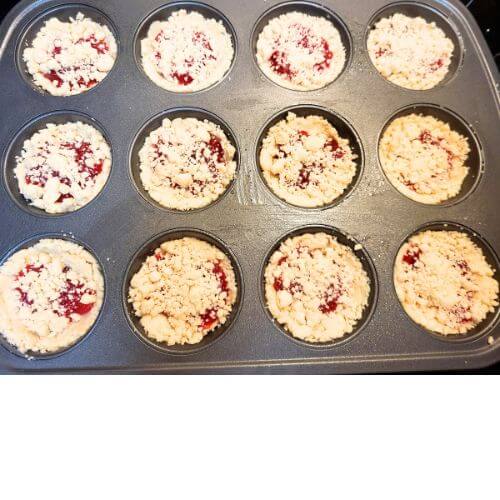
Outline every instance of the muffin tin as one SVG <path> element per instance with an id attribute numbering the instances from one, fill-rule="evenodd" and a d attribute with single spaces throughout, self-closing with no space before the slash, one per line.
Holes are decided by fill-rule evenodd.
<path id="1" fill-rule="evenodd" d="M 500 279 L 496 254 L 500 249 L 500 217 L 498 209 L 500 145 L 498 141 L 498 73 L 476 23 L 458 0 L 390 3 L 383 0 L 324 0 L 318 8 L 307 2 L 294 2 L 294 10 L 328 9 L 345 28 L 349 58 L 339 78 L 323 89 L 307 92 L 287 90 L 269 81 L 257 67 L 253 54 L 256 32 L 269 16 L 291 8 L 274 1 L 239 2 L 232 0 L 210 0 L 210 7 L 192 2 L 176 2 L 174 7 L 222 13 L 230 26 L 236 49 L 232 67 L 220 82 L 206 90 L 190 94 L 167 93 L 144 76 L 137 58 L 137 36 L 147 20 L 175 4 L 152 0 L 87 0 L 85 4 L 22 0 L 7 16 L 0 28 L 0 72 L 2 76 L 0 99 L 4 113 L 0 123 L 1 177 L 0 214 L 0 254 L 2 261 L 21 245 L 54 234 L 74 239 L 92 249 L 104 270 L 106 293 L 102 311 L 93 329 L 76 346 L 58 355 L 27 359 L 7 349 L 0 348 L 0 370 L 4 372 L 277 373 L 337 373 L 456 369 L 485 366 L 500 360 L 500 330 L 497 312 L 469 336 L 453 340 L 426 332 L 409 319 L 396 298 L 392 281 L 393 261 L 406 236 L 428 223 L 444 229 L 453 223 L 477 236 Z M 296 341 L 275 327 L 262 302 L 262 272 L 269 252 L 286 235 L 325 226 L 352 243 L 351 237 L 363 246 L 356 253 L 369 264 L 375 286 L 364 326 L 341 343 L 315 346 Z M 227 249 L 240 283 L 240 299 L 227 325 L 197 348 L 165 349 L 145 339 L 131 316 L 125 298 L 127 282 L 138 260 L 150 246 L 176 235 L 195 235 Z M 134 183 L 134 145 L 144 127 L 171 110 L 182 117 L 182 111 L 215 114 L 237 148 L 238 168 L 235 181 L 223 198 L 203 210 L 185 213 L 164 209 L 148 201 Z M 262 180 L 257 163 L 260 135 L 268 124 L 289 107 L 324 108 L 347 125 L 360 144 L 360 174 L 348 196 L 322 210 L 301 209 L 279 201 Z M 30 209 L 16 191 L 11 172 L 16 149 L 37 119 L 83 116 L 102 131 L 113 150 L 111 174 L 104 189 L 92 202 L 77 211 L 60 216 L 46 216 Z M 416 105 L 458 120 L 473 143 L 470 183 L 453 203 L 428 207 L 405 198 L 389 184 L 379 165 L 377 147 L 380 134 L 390 118 Z M 112 71 L 99 85 L 77 96 L 53 97 L 33 87 L 22 63 L 22 50 L 42 20 L 54 15 L 64 18 L 80 11 L 110 26 L 118 41 L 118 56 Z M 438 21 L 458 41 L 456 62 L 446 80 L 432 90 L 416 91 L 400 88 L 384 80 L 375 70 L 366 51 L 367 32 L 380 15 L 397 11 Z"/>

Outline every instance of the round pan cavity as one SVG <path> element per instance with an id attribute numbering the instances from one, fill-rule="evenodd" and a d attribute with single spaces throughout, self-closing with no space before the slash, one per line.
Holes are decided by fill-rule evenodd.
<path id="1" fill-rule="evenodd" d="M 144 124 L 136 135 L 133 141 L 129 156 L 129 171 L 133 185 L 141 196 L 145 200 L 157 208 L 170 212 L 177 213 L 195 213 L 206 209 L 213 206 L 222 200 L 232 188 L 238 175 L 241 161 L 240 154 L 240 149 L 235 134 L 226 122 L 216 115 L 208 111 L 199 108 L 184 107 L 180 108 L 175 108 L 159 113 Z M 140 162 L 139 153 L 143 146 L 147 137 L 155 130 L 161 126 L 162 122 L 166 118 L 172 120 L 179 118 L 194 118 L 200 120 L 207 120 L 219 126 L 235 149 L 235 156 L 236 168 L 234 177 L 225 190 L 216 200 L 205 206 L 198 208 L 184 211 L 165 207 L 152 198 L 144 186 L 140 177 Z"/>
<path id="2" fill-rule="evenodd" d="M 5 337 L 0 333 L 0 344 L 10 352 L 20 357 L 32 360 L 46 360 L 55 358 L 67 353 L 74 349 L 86 340 L 94 330 L 100 319 L 104 309 L 107 295 L 106 277 L 102 263 L 92 248 L 78 239 L 74 238 L 62 233 L 43 233 L 26 239 L 16 245 L 0 258 L 0 267 L 13 255 L 19 251 L 33 246 L 43 239 L 58 239 L 74 243 L 79 245 L 89 252 L 97 261 L 103 280 L 103 298 L 100 310 L 93 324 L 85 334 L 72 344 L 57 351 L 48 353 L 42 353 L 34 351 L 29 351 L 22 353 L 13 345 L 9 343 Z"/>
<path id="3" fill-rule="evenodd" d="M 393 275 L 397 256 L 401 247 L 413 236 L 425 231 L 456 231 L 466 234 L 482 251 L 488 263 L 494 271 L 493 278 L 500 282 L 500 262 L 498 257 L 494 250 L 488 242 L 474 230 L 470 228 L 454 222 L 444 221 L 436 221 L 427 223 L 417 228 L 404 239 L 399 246 L 393 260 Z M 399 300 L 396 290 L 393 276 L 392 280 L 393 286 L 393 291 L 401 308 L 410 321 L 423 332 L 441 341 L 452 343 L 470 342 L 484 336 L 493 329 L 497 325 L 500 315 L 500 308 L 498 305 L 494 312 L 488 313 L 485 319 L 474 328 L 463 334 L 457 334 L 443 335 L 429 330 L 413 320 L 407 313 Z"/>
<path id="4" fill-rule="evenodd" d="M 127 321 L 133 332 L 143 343 L 160 352 L 171 354 L 191 354 L 196 353 L 212 345 L 229 331 L 236 320 L 241 308 L 244 291 L 244 285 L 241 268 L 234 254 L 222 240 L 207 232 L 192 228 L 177 228 L 158 234 L 145 243 L 133 256 L 126 270 L 122 288 L 122 303 Z M 138 318 L 135 314 L 132 305 L 127 301 L 131 278 L 138 272 L 146 257 L 150 256 L 162 243 L 184 237 L 190 237 L 205 241 L 220 249 L 230 260 L 235 275 L 237 290 L 237 297 L 230 314 L 225 323 L 208 334 L 197 344 L 172 345 L 171 346 L 148 337 Z"/>
<path id="5" fill-rule="evenodd" d="M 354 190 L 360 182 L 364 168 L 364 153 L 360 138 L 354 128 L 346 119 L 326 108 L 314 105 L 297 105 L 285 109 L 279 112 L 269 119 L 259 133 L 255 149 L 255 161 L 260 178 L 268 191 L 272 194 L 275 199 L 289 207 L 309 211 L 319 211 L 328 209 L 333 207 L 345 200 Z M 282 120 L 285 120 L 289 112 L 292 112 L 298 116 L 305 117 L 312 115 L 320 116 L 326 119 L 337 131 L 341 137 L 349 140 L 349 144 L 353 152 L 357 156 L 356 163 L 356 172 L 351 182 L 344 192 L 329 204 L 319 207 L 304 207 L 292 204 L 281 198 L 272 190 L 265 180 L 262 169 L 260 165 L 260 155 L 263 141 L 267 135 L 270 128 Z"/>
<path id="6" fill-rule="evenodd" d="M 278 239 L 272 246 L 267 253 L 261 266 L 260 275 L 260 287 L 259 287 L 261 303 L 267 317 L 277 330 L 286 336 L 286 338 L 301 346 L 318 350 L 331 348 L 344 344 L 352 339 L 356 336 L 367 326 L 373 315 L 378 301 L 379 287 L 376 269 L 370 256 L 362 244 L 346 233 L 331 226 L 318 224 L 316 225 L 308 225 L 302 226 L 287 233 Z M 323 232 L 336 238 L 339 243 L 350 248 L 361 262 L 368 276 L 370 284 L 370 290 L 367 307 L 364 309 L 363 314 L 352 332 L 339 339 L 330 342 L 316 343 L 308 342 L 295 337 L 285 329 L 282 325 L 278 323 L 269 310 L 267 304 L 265 290 L 265 270 L 272 255 L 280 246 L 287 239 L 309 233 L 313 234 Z"/>
<path id="7" fill-rule="evenodd" d="M 57 6 L 47 10 L 42 13 L 33 20 L 25 27 L 18 40 L 15 53 L 16 65 L 20 74 L 24 81 L 32 88 L 39 93 L 53 97 L 61 97 L 65 98 L 78 96 L 92 91 L 105 81 L 116 65 L 116 59 L 113 67 L 104 79 L 89 89 L 79 94 L 68 96 L 54 96 L 34 83 L 31 74 L 27 71 L 27 66 L 23 58 L 24 49 L 32 45 L 34 39 L 40 30 L 50 18 L 56 17 L 63 22 L 69 22 L 70 18 L 75 18 L 78 13 L 82 13 L 86 17 L 101 25 L 106 25 L 114 36 L 117 46 L 117 58 L 119 57 L 120 49 L 120 43 L 115 26 L 109 18 L 101 11 L 93 7 L 82 4 L 67 4 Z"/>
<path id="8" fill-rule="evenodd" d="M 431 6 L 415 2 L 395 2 L 384 7 L 375 13 L 369 22 L 365 35 L 365 49 L 367 53 L 367 57 L 378 75 L 385 81 L 401 90 L 423 92 L 435 89 L 447 84 L 453 79 L 460 68 L 462 64 L 463 56 L 463 43 L 457 27 L 451 23 L 447 16 Z M 446 76 L 436 85 L 430 89 L 420 90 L 408 89 L 391 82 L 381 75 L 371 60 L 368 54 L 367 43 L 370 32 L 381 19 L 387 18 L 397 13 L 412 17 L 420 17 L 429 23 L 434 22 L 452 42 L 454 47 L 450 64 Z"/>
<path id="9" fill-rule="evenodd" d="M 343 74 L 350 64 L 352 58 L 353 46 L 351 35 L 347 27 L 340 17 L 331 10 L 324 6 L 312 2 L 304 1 L 294 1 L 290 2 L 286 2 L 273 6 L 261 15 L 256 22 L 251 33 L 250 47 L 255 65 L 266 80 L 279 87 L 288 90 L 302 92 L 312 92 L 324 89 L 340 79 Z M 257 42 L 260 34 L 266 25 L 274 18 L 292 12 L 299 12 L 307 15 L 324 18 L 332 23 L 334 27 L 338 30 L 342 43 L 345 49 L 346 57 L 345 63 L 342 70 L 335 80 L 329 83 L 322 88 L 309 91 L 305 90 L 297 90 L 287 89 L 268 78 L 262 71 L 258 63 L 256 55 L 257 51 Z"/>
<path id="10" fill-rule="evenodd" d="M 402 196 L 406 199 L 423 206 L 432 207 L 449 207 L 465 200 L 475 191 L 481 179 L 484 169 L 484 165 L 482 155 L 482 149 L 475 133 L 467 122 L 458 115 L 450 110 L 433 104 L 415 104 L 403 108 L 397 111 L 385 124 L 379 136 L 377 144 L 377 152 L 378 162 L 381 169 L 389 184 Z M 470 169 L 462 184 L 460 192 L 455 196 L 445 201 L 435 205 L 420 202 L 409 198 L 402 193 L 393 185 L 383 169 L 380 158 L 379 150 L 380 142 L 384 134 L 388 127 L 395 119 L 407 116 L 413 114 L 421 114 L 425 116 L 431 116 L 448 124 L 452 130 L 467 138 L 470 149 L 465 165 Z"/>
<path id="11" fill-rule="evenodd" d="M 207 19 L 213 19 L 221 22 L 231 38 L 234 51 L 232 60 L 230 66 L 224 75 L 220 80 L 205 88 L 196 91 L 188 92 L 174 92 L 164 89 L 165 92 L 169 92 L 173 94 L 185 94 L 190 95 L 195 94 L 209 90 L 221 83 L 231 72 L 236 58 L 238 49 L 236 33 L 232 25 L 223 13 L 213 7 L 203 3 L 191 1 L 179 1 L 166 4 L 158 8 L 149 14 L 140 24 L 134 36 L 134 58 L 137 65 L 143 75 L 149 82 L 154 83 L 145 72 L 142 64 L 141 45 L 141 41 L 146 38 L 151 24 L 156 21 L 165 21 L 169 18 L 171 14 L 182 9 L 188 12 L 197 12 Z"/>
<path id="12" fill-rule="evenodd" d="M 21 194 L 18 182 L 14 172 L 16 164 L 16 159 L 21 153 L 24 142 L 32 137 L 35 133 L 44 128 L 49 124 L 54 124 L 58 125 L 70 122 L 81 122 L 97 129 L 103 136 L 110 148 L 111 154 L 111 169 L 113 168 L 113 152 L 111 143 L 107 134 L 100 123 L 86 114 L 75 111 L 57 111 L 38 116 L 27 123 L 19 130 L 10 142 L 8 147 L 5 151 L 2 163 L 4 183 L 9 194 L 18 207 L 35 216 L 48 217 L 61 217 L 73 214 L 89 206 L 97 200 L 106 189 L 111 175 L 111 170 L 107 180 L 100 192 L 88 203 L 74 211 L 52 214 L 29 204 L 28 200 Z"/>

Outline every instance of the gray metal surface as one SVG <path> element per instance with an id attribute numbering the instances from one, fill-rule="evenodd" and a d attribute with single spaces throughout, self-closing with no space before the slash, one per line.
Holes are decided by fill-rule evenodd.
<path id="1" fill-rule="evenodd" d="M 84 3 L 99 9 L 111 20 L 119 41 L 119 54 L 114 69 L 100 85 L 81 95 L 63 98 L 49 96 L 33 89 L 16 64 L 16 48 L 25 28 L 42 13 L 62 2 L 22 0 L 6 18 L 0 29 L 0 149 L 2 153 L 2 187 L 0 191 L 0 256 L 5 256 L 27 238 L 52 233 L 71 235 L 92 248 L 104 267 L 107 291 L 102 313 L 92 332 L 76 347 L 55 358 L 29 361 L 0 347 L 0 370 L 4 372 L 117 372 L 330 373 L 476 368 L 500 360 L 500 341 L 489 346 L 487 336 L 500 337 L 498 322 L 492 331 L 463 342 L 446 341 L 423 331 L 408 318 L 397 301 L 392 282 L 393 260 L 404 238 L 422 224 L 437 221 L 453 221 L 475 230 L 499 253 L 500 249 L 500 219 L 498 197 L 500 190 L 500 164 L 498 73 L 474 19 L 457 0 L 425 2 L 446 16 L 460 44 L 455 71 L 443 84 L 429 91 L 408 91 L 384 81 L 373 67 L 364 48 L 369 21 L 387 3 L 382 0 L 324 0 L 322 4 L 333 11 L 346 26 L 351 40 L 350 61 L 341 76 L 326 88 L 311 92 L 297 92 L 280 88 L 265 78 L 257 67 L 252 52 L 252 29 L 261 15 L 278 1 L 209 0 L 234 26 L 237 47 L 234 65 L 225 80 L 208 90 L 188 95 L 172 94 L 154 85 L 137 66 L 134 55 L 135 35 L 142 21 L 164 3 L 159 0 L 89 0 Z M 245 291 L 240 312 L 231 328 L 203 350 L 181 354 L 160 352 L 145 344 L 134 334 L 124 312 L 122 290 L 126 272 L 133 255 L 157 234 L 178 228 L 200 229 L 220 238 L 240 262 Z M 327 348 L 312 348 L 291 340 L 272 324 L 259 299 L 262 264 L 269 250 L 285 233 L 310 224 L 327 224 L 361 242 L 373 261 L 379 281 L 379 294 L 373 316 L 364 329 L 347 342 Z M 199 108 L 215 114 L 233 131 L 241 156 L 237 178 L 227 196 L 209 208 L 191 213 L 176 213 L 150 204 L 134 185 L 132 163 L 134 138 L 153 117 L 172 108 Z M 325 210 L 302 210 L 280 202 L 268 191 L 258 173 L 255 153 L 260 131 L 271 118 L 285 108 L 304 104 L 327 108 L 347 122 L 359 137 L 364 159 L 363 172 L 356 187 L 341 202 Z M 102 193 L 89 205 L 73 213 L 57 217 L 35 214 L 19 207 L 23 200 L 10 191 L 8 180 L 13 164 L 5 154 L 17 133 L 36 117 L 58 111 L 82 113 L 96 120 L 111 143 L 114 156 L 110 178 Z M 377 137 L 390 117 L 404 107 L 423 104 L 446 108 L 463 119 L 479 142 L 474 174 L 478 179 L 461 201 L 444 207 L 423 206 L 404 197 L 388 183 L 377 161 Z M 430 15 L 416 3 L 410 6 L 426 18 Z"/>

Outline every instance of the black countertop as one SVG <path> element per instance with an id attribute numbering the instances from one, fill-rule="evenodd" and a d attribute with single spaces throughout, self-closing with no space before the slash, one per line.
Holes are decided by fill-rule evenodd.
<path id="1" fill-rule="evenodd" d="M 500 70 L 500 0 L 460 0 L 466 5 L 473 15 L 478 23 L 486 39 L 494 57 L 497 65 Z M 500 374 L 500 363 L 484 369 L 455 372 L 452 373 L 491 374 Z M 0 21 L 7 13 L 18 1 L 13 0 L 4 0 L 0 6 Z"/>

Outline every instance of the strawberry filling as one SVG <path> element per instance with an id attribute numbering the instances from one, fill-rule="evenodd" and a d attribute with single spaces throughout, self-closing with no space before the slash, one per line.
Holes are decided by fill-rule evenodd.
<path id="1" fill-rule="evenodd" d="M 209 308 L 200 316 L 201 320 L 201 325 L 200 325 L 203 330 L 207 330 L 213 327 L 218 320 L 217 311 L 215 308 Z"/>
<path id="2" fill-rule="evenodd" d="M 84 288 L 84 284 L 77 282 L 76 284 L 69 280 L 66 280 L 65 288 L 61 291 L 57 300 L 58 306 L 63 311 L 56 311 L 56 315 L 65 317 L 72 321 L 71 315 L 73 314 L 84 315 L 91 311 L 95 304 L 94 302 L 88 303 L 82 302 L 82 297 L 87 294 L 95 295 L 95 291 L 88 288 Z"/>
<path id="3" fill-rule="evenodd" d="M 219 261 L 215 262 L 213 268 L 213 272 L 217 278 L 219 283 L 219 289 L 223 292 L 228 293 L 229 291 L 228 282 L 226 274 L 223 268 L 222 267 L 220 259 Z"/>
<path id="4" fill-rule="evenodd" d="M 278 74 L 284 76 L 290 81 L 295 74 L 291 68 L 290 63 L 288 63 L 286 54 L 283 52 L 278 50 L 274 50 L 269 59 L 270 64 L 273 71 Z"/>
<path id="5" fill-rule="evenodd" d="M 319 309 L 323 314 L 328 314 L 336 311 L 339 303 L 339 299 L 342 294 L 342 287 L 331 283 L 326 290 L 323 295 L 323 302 L 320 304 Z"/>
<path id="6" fill-rule="evenodd" d="M 403 255 L 402 260 L 407 264 L 413 267 L 420 259 L 422 252 L 419 248 L 414 248 L 416 249 L 410 249 Z"/>
<path id="7" fill-rule="evenodd" d="M 86 38 L 85 39 L 81 38 L 77 41 L 78 45 L 84 42 L 90 42 L 91 47 L 95 50 L 100 54 L 104 54 L 108 52 L 109 51 L 109 47 L 105 40 L 105 39 L 96 40 L 95 34 L 92 34 Z"/>
<path id="8" fill-rule="evenodd" d="M 79 143 L 65 143 L 61 144 L 62 147 L 73 150 L 75 154 L 75 160 L 79 167 L 79 173 L 86 173 L 88 179 L 93 179 L 102 172 L 103 166 L 103 161 L 96 162 L 93 166 L 88 166 L 87 163 L 88 158 L 94 153 L 88 142 L 82 141 Z"/>
<path id="9" fill-rule="evenodd" d="M 194 79 L 189 72 L 180 73 L 176 71 L 171 73 L 171 77 L 176 79 L 179 85 L 186 86 L 190 84 L 194 81 Z"/>

